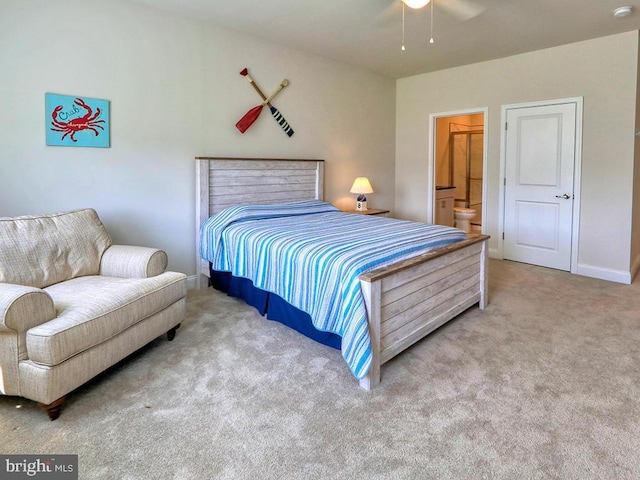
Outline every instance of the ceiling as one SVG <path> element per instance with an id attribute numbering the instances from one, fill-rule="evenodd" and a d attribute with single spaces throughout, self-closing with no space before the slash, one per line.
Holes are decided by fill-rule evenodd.
<path id="1" fill-rule="evenodd" d="M 405 9 L 405 51 L 401 51 L 402 39 L 402 10 L 400 0 L 134 0 L 134 1 L 174 12 L 232 30 L 372 71 L 394 79 L 512 55 L 623 32 L 640 29 L 640 0 L 434 0 L 434 44 L 429 44 L 430 6 L 417 10 Z M 458 6 L 462 2 L 473 5 L 482 12 L 466 20 L 452 13 L 449 7 Z M 615 8 L 627 5 L 634 7 L 633 15 L 617 19 L 612 13 Z"/>

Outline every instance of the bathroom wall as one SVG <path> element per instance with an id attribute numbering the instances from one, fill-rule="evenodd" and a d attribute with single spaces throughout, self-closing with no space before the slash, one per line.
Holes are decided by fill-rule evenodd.
<path id="1" fill-rule="evenodd" d="M 449 146 L 450 132 L 455 131 L 467 130 L 467 125 L 483 125 L 484 121 L 483 114 L 472 114 L 470 115 L 464 115 L 444 116 L 436 118 L 435 147 L 435 171 L 436 185 L 447 185 L 449 182 L 449 161 L 450 150 Z"/>
<path id="2" fill-rule="evenodd" d="M 453 174 L 455 179 L 451 182 L 449 173 L 451 166 L 451 132 L 463 132 L 471 130 L 484 130 L 484 114 L 459 115 L 439 117 L 436 119 L 435 146 L 435 170 L 436 186 L 453 184 L 457 186 L 454 192 L 455 198 L 462 199 L 467 195 L 463 183 L 454 180 L 460 176 L 467 176 L 466 164 L 462 165 L 459 161 L 453 166 L 459 170 Z M 481 204 L 482 200 L 479 200 L 478 213 L 472 222 L 481 226 L 481 213 L 482 208 Z M 480 165 L 480 179 L 482 176 L 482 165 Z M 482 196 L 481 188 L 477 195 Z M 482 157 L 482 148 L 479 153 Z"/>

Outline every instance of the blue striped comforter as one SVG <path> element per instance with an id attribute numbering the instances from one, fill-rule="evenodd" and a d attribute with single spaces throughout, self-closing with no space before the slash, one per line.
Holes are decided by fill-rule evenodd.
<path id="1" fill-rule="evenodd" d="M 235 276 L 251 279 L 256 287 L 277 294 L 294 306 L 309 314 L 316 328 L 342 336 L 342 355 L 355 377 L 361 380 L 371 367 L 372 356 L 364 298 L 361 293 L 358 276 L 364 272 L 394 263 L 430 249 L 466 239 L 464 232 L 453 228 L 372 216 L 347 214 L 327 203 L 313 200 L 276 205 L 250 205 L 229 208 L 211 217 L 203 224 L 200 234 L 200 256 L 211 262 L 214 270 L 231 272 Z"/>

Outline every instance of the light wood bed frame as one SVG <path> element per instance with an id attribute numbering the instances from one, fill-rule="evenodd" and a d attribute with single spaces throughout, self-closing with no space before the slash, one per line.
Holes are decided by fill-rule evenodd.
<path id="1" fill-rule="evenodd" d="M 366 305 L 373 356 L 373 363 L 367 376 L 360 381 L 360 386 L 368 391 L 380 382 L 380 366 L 439 327 L 475 304 L 484 309 L 488 302 L 488 235 L 479 235 L 361 275 L 360 282 Z M 243 204 L 268 204 L 310 199 L 323 199 L 324 160 L 196 157 L 197 200 L 196 205 L 196 244 L 199 252 L 199 230 L 202 223 L 210 216 L 229 206 Z M 209 277 L 208 262 L 201 259 L 197 252 L 197 269 L 199 281 L 204 276 Z"/>

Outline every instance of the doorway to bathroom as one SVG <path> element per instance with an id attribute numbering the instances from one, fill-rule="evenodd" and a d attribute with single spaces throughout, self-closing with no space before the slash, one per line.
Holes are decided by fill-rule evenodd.
<path id="1" fill-rule="evenodd" d="M 444 113 L 433 115 L 433 189 L 433 223 L 458 227 L 470 233 L 482 233 L 484 216 L 485 168 L 486 147 L 485 134 L 485 124 L 486 112 L 475 110 Z"/>

